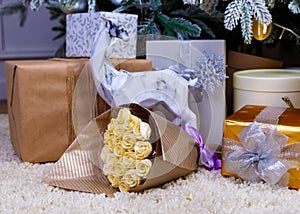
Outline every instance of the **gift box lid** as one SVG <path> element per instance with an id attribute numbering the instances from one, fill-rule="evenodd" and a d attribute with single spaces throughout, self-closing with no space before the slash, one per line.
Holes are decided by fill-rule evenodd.
<path id="1" fill-rule="evenodd" d="M 291 92 L 300 91 L 300 70 L 278 69 L 255 69 L 251 70 L 245 70 L 234 73 L 233 78 L 233 88 L 237 89 L 255 91 L 279 92 Z"/>

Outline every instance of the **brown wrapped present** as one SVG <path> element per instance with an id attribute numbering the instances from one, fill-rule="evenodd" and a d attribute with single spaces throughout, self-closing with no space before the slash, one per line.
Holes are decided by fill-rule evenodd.
<path id="1" fill-rule="evenodd" d="M 75 137 L 72 121 L 72 97 L 76 85 L 76 81 L 85 65 L 89 61 L 87 58 L 75 59 L 58 59 L 55 58 L 47 60 L 34 60 L 6 61 L 5 66 L 7 90 L 7 96 L 9 120 L 11 139 L 14 148 L 21 160 L 34 163 L 39 162 L 57 161 Z M 91 117 L 101 114 L 108 108 L 103 100 L 98 97 L 98 105 L 92 111 Z M 148 60 L 143 70 L 150 68 Z M 135 61 L 130 61 L 131 67 L 134 67 Z"/>
<path id="2" fill-rule="evenodd" d="M 89 122 L 82 130 L 69 148 L 54 166 L 45 182 L 51 185 L 71 190 L 95 193 L 104 193 L 109 196 L 113 196 L 114 193 L 119 191 L 131 191 L 136 192 L 156 186 L 175 179 L 187 174 L 197 169 L 198 151 L 199 147 L 192 137 L 185 131 L 159 115 L 144 108 L 137 104 L 128 104 L 116 108 L 112 108 Z"/>
<path id="3" fill-rule="evenodd" d="M 287 185 L 292 188 L 300 189 L 300 173 L 299 169 L 300 165 L 300 109 L 248 105 L 245 106 L 225 120 L 222 159 L 222 174 L 225 176 L 236 176 L 251 182 L 258 182 L 263 181 L 272 184 L 276 184 Z"/>
<path id="4" fill-rule="evenodd" d="M 151 60 L 129 59 L 121 59 L 111 58 L 110 61 L 117 70 L 121 70 L 121 69 L 132 72 L 151 71 L 152 71 L 152 62 Z"/>

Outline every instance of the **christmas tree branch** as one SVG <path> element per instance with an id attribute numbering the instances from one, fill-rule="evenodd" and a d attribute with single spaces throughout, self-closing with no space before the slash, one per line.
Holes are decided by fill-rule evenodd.
<path id="1" fill-rule="evenodd" d="M 9 15 L 16 14 L 14 13 L 19 13 L 20 17 L 19 27 L 20 26 L 24 26 L 25 21 L 27 17 L 27 7 L 22 4 L 24 3 L 20 2 L 15 2 L 11 3 L 11 2 L 9 3 L 0 5 L 0 16 Z"/>

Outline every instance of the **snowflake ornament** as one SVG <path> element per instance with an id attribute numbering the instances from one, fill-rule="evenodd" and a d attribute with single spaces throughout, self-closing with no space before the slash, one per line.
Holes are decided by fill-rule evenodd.
<path id="1" fill-rule="evenodd" d="M 229 77 L 226 74 L 226 67 L 224 63 L 224 57 L 213 55 L 215 54 L 209 55 L 204 52 L 204 61 L 199 60 L 193 68 L 188 68 L 182 64 L 178 64 L 170 66 L 169 69 L 175 72 L 182 77 L 188 81 L 189 86 L 190 86 L 204 90 L 209 90 L 210 92 L 214 92 L 216 88 L 222 86 L 222 81 Z"/>
<path id="2" fill-rule="evenodd" d="M 213 54 L 209 55 L 205 53 L 205 57 L 204 62 L 198 62 L 196 63 L 196 67 L 194 68 L 196 76 L 197 76 L 197 82 L 194 87 L 202 88 L 203 90 L 207 90 L 211 92 L 212 92 L 218 87 L 222 86 L 222 82 L 228 77 L 226 74 L 226 67 L 224 63 L 224 57 L 220 56 L 217 56 Z"/>

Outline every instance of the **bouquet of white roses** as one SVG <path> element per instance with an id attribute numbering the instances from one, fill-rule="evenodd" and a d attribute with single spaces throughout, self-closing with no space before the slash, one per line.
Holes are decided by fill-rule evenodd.
<path id="1" fill-rule="evenodd" d="M 137 104 L 129 104 L 116 108 L 112 108 L 91 121 L 81 132 L 61 158 L 54 166 L 46 182 L 51 185 L 67 189 L 96 193 L 104 193 L 109 196 L 113 196 L 116 191 L 139 191 L 156 186 L 175 179 L 191 172 L 197 169 L 198 149 L 198 145 L 190 135 L 182 129 L 164 118 Z"/>
<path id="2" fill-rule="evenodd" d="M 153 152 L 151 143 L 149 143 L 151 131 L 150 125 L 132 114 L 128 109 L 124 108 L 119 111 L 117 118 L 113 118 L 108 125 L 106 132 L 104 134 L 104 146 L 101 152 L 101 158 L 103 162 L 103 171 L 112 185 L 114 187 L 118 187 L 120 191 L 127 191 L 134 187 L 138 186 L 141 182 L 141 180 L 146 178 L 152 166 L 152 162 L 148 158 Z"/>

